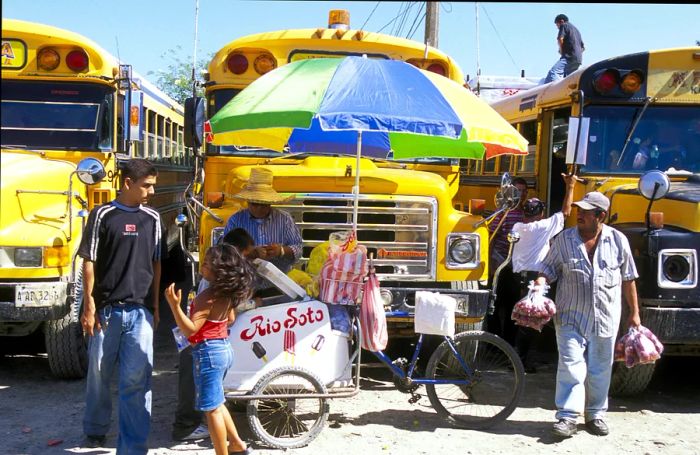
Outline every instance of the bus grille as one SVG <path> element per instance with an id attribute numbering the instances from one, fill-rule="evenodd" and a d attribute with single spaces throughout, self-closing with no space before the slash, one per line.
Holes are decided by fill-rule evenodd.
<path id="1" fill-rule="evenodd" d="M 435 238 L 437 215 L 437 203 L 435 198 L 412 196 L 370 195 L 360 195 L 358 217 L 358 242 L 366 247 L 369 254 L 374 252 L 376 275 L 383 280 L 434 280 L 436 275 Z M 349 194 L 325 193 L 297 194 L 294 200 L 276 206 L 290 213 L 300 230 L 304 244 L 302 262 L 307 263 L 311 250 L 317 245 L 328 240 L 330 233 L 352 229 L 353 196 Z"/>

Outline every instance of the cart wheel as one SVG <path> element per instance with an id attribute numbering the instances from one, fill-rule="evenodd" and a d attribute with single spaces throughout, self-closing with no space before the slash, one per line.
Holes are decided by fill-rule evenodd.
<path id="1" fill-rule="evenodd" d="M 312 393 L 327 394 L 326 388 L 314 374 L 300 367 L 283 367 L 272 370 L 262 377 L 252 390 L 252 395 L 275 394 L 289 395 L 289 399 L 251 400 L 247 406 L 247 416 L 250 427 L 259 440 L 269 446 L 282 449 L 302 447 L 307 445 L 318 436 L 325 425 L 329 412 L 327 398 L 294 398 L 295 395 Z"/>

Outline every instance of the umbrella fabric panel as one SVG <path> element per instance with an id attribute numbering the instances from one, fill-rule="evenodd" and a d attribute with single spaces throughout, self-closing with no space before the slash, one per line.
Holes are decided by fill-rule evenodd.
<path id="1" fill-rule="evenodd" d="M 308 59 L 285 65 L 256 80 L 234 98 L 236 102 L 229 102 L 210 119 L 212 131 L 215 135 L 227 131 L 286 127 L 291 128 L 295 127 L 308 128 L 314 115 L 318 110 L 329 82 L 341 61 L 340 59 Z"/>
<path id="2" fill-rule="evenodd" d="M 452 107 L 429 79 L 417 68 L 404 62 L 389 60 L 376 60 L 358 57 L 346 57 L 337 68 L 329 84 L 317 114 L 322 129 L 327 130 L 397 131 L 438 136 L 458 138 L 463 127 L 462 123 Z"/>
<path id="3" fill-rule="evenodd" d="M 490 158 L 498 154 L 509 153 L 519 155 L 526 155 L 528 142 L 501 116 L 485 102 L 463 87 L 453 81 L 434 73 L 426 72 L 426 76 L 436 85 L 452 106 L 465 126 L 469 142 L 482 142 L 486 148 L 486 157 Z"/>
<path id="4" fill-rule="evenodd" d="M 459 139 L 455 139 L 444 137 L 438 137 L 398 133 L 390 133 L 389 137 L 394 159 L 405 159 L 429 157 L 434 158 L 483 159 L 486 147 L 480 142 L 468 142 L 465 130 L 464 129 Z M 364 133 L 363 135 L 363 154 L 364 152 Z"/>
<path id="5" fill-rule="evenodd" d="M 289 152 L 294 153 L 333 154 L 350 155 L 357 155 L 357 132 L 340 130 L 322 130 L 318 118 L 314 118 L 309 129 L 294 129 L 289 139 Z M 389 135 L 385 132 L 365 131 L 362 138 L 362 156 L 377 158 L 387 158 L 391 149 Z"/>

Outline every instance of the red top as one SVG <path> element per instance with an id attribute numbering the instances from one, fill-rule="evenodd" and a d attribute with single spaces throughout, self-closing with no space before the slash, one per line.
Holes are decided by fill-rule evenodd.
<path id="1" fill-rule="evenodd" d="M 209 339 L 226 339 L 228 335 L 227 327 L 228 319 L 221 320 L 219 321 L 207 319 L 199 331 L 188 337 L 188 341 L 193 344 L 196 344 Z M 193 312 L 194 308 L 194 301 L 190 307 L 190 316 Z"/>

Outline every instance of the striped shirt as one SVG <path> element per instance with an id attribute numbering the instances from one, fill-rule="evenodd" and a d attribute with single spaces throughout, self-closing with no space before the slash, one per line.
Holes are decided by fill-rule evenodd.
<path id="1" fill-rule="evenodd" d="M 283 258 L 273 258 L 269 260 L 286 274 L 294 263 L 302 257 L 302 237 L 293 219 L 289 213 L 272 207 L 270 214 L 265 218 L 254 218 L 248 209 L 244 209 L 237 212 L 230 217 L 224 230 L 224 236 L 230 231 L 236 228 L 244 228 L 253 238 L 257 247 L 277 243 L 290 248 L 294 254 L 291 260 L 287 255 Z"/>
<path id="2" fill-rule="evenodd" d="M 617 334 L 621 315 L 621 282 L 634 280 L 638 276 L 628 241 L 624 235 L 614 228 L 603 225 L 591 265 L 585 246 L 576 227 L 567 229 L 555 238 L 547 255 L 541 265 L 540 270 L 550 281 L 559 280 L 555 299 L 556 307 L 555 324 L 571 327 L 584 336 L 613 337 Z"/>
<path id="3" fill-rule="evenodd" d="M 504 259 L 507 257 L 510 246 L 510 244 L 507 239 L 507 235 L 511 232 L 514 225 L 519 222 L 523 222 L 523 212 L 519 207 L 508 212 L 505 219 L 492 240 L 491 248 L 501 255 Z M 489 232 L 493 233 L 498 226 L 503 216 L 503 211 L 501 213 L 495 216 L 488 226 Z"/>

